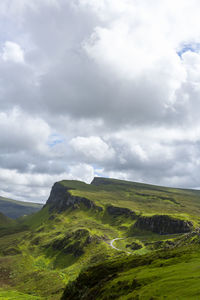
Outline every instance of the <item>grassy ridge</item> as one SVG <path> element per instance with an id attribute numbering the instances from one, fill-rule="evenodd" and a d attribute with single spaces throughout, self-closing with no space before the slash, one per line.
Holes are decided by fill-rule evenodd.
<path id="1" fill-rule="evenodd" d="M 61 183 L 69 188 L 72 195 L 76 196 L 85 197 L 97 203 L 98 205 L 103 206 L 107 204 L 112 204 L 121 207 L 125 207 L 146 215 L 159 214 L 177 215 L 184 219 L 189 217 L 195 221 L 199 222 L 200 210 L 200 191 L 196 190 L 170 188 L 138 183 L 113 179 L 107 179 L 101 183 L 101 177 L 99 185 L 87 184 L 77 181 L 62 181 Z"/>
<path id="2" fill-rule="evenodd" d="M 81 203 L 75 207 L 72 206 L 62 212 L 50 211 L 48 205 L 38 212 L 6 227 L 0 234 L 0 298 L 7 299 L 42 299 L 59 300 L 67 286 L 65 298 L 68 292 L 68 299 L 152 299 L 177 299 L 179 293 L 184 300 L 190 291 L 189 284 L 194 292 L 199 293 L 197 282 L 199 269 L 194 266 L 200 262 L 198 231 L 191 234 L 161 235 L 136 229 L 130 231 L 135 220 L 123 214 L 119 215 L 113 215 L 108 212 L 107 207 L 109 205 L 133 210 L 138 215 L 167 214 L 192 221 L 198 228 L 200 207 L 200 192 L 191 190 L 175 189 L 109 179 L 101 179 L 89 185 L 78 181 L 61 181 L 62 185 L 66 186 L 72 195 L 87 198 L 93 201 L 96 205 L 101 206 L 103 210 L 90 209 Z M 123 239 L 115 241 L 114 245 L 121 251 L 114 250 L 109 244 L 111 240 L 119 237 Z M 185 246 L 190 244 L 190 250 Z M 174 287 L 178 286 L 176 294 Z M 177 283 L 173 288 L 173 281 Z M 185 274 L 188 267 L 189 273 Z M 81 294 L 83 298 L 77 298 Z"/>

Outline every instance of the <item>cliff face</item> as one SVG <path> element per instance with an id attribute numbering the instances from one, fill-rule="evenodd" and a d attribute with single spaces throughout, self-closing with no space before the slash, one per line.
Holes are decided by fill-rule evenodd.
<path id="1" fill-rule="evenodd" d="M 85 206 L 89 209 L 95 209 L 100 211 L 103 209 L 100 207 L 96 206 L 94 202 L 86 198 L 71 195 L 69 191 L 69 188 L 57 182 L 53 186 L 49 197 L 46 204 L 47 205 L 49 206 L 50 210 L 55 210 L 59 212 L 61 212 L 65 210 L 70 207 L 74 208 L 78 208 L 80 204 L 86 205 Z"/>
<path id="2" fill-rule="evenodd" d="M 107 207 L 107 210 L 108 214 L 109 214 L 115 217 L 124 216 L 128 218 L 128 217 L 132 217 L 130 218 L 135 219 L 136 217 L 136 213 L 131 210 L 127 208 L 117 207 L 111 205 Z"/>
<path id="3" fill-rule="evenodd" d="M 153 215 L 155 216 L 147 217 L 148 216 L 139 217 L 135 224 L 134 223 L 134 228 L 138 228 L 143 230 L 147 230 L 160 234 L 168 234 L 185 233 L 189 232 L 193 229 L 193 225 L 192 222 L 173 218 L 167 215 Z"/>
<path id="4" fill-rule="evenodd" d="M 132 229 L 137 228 L 141 230 L 145 230 L 160 234 L 168 234 L 185 233 L 189 232 L 193 230 L 193 226 L 192 222 L 186 220 L 182 220 L 166 215 L 141 216 L 137 216 L 135 212 L 127 208 L 123 207 L 119 207 L 111 205 L 108 205 L 106 208 L 107 213 L 117 219 L 121 216 L 127 218 L 136 219 L 135 225 L 132 225 Z M 103 208 L 98 206 L 91 200 L 84 197 L 77 196 L 73 196 L 71 192 L 72 188 L 66 186 L 59 182 L 57 182 L 53 186 L 48 200 L 46 204 L 48 206 L 50 211 L 62 212 L 69 208 L 75 209 L 81 207 L 84 205 L 87 209 L 91 209 L 102 212 Z"/>

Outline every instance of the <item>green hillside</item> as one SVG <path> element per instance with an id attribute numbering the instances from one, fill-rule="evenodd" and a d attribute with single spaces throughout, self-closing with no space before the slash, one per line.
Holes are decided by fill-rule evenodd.
<path id="1" fill-rule="evenodd" d="M 4 214 L 10 218 L 16 219 L 17 218 L 22 216 L 31 214 L 36 212 L 41 209 L 43 205 L 42 204 L 27 202 L 20 201 L 7 198 L 3 197 L 0 197 L 0 211 Z"/>
<path id="2" fill-rule="evenodd" d="M 195 299 L 200 293 L 199 287 L 200 237 L 199 229 L 200 215 L 200 191 L 169 188 L 105 178 L 95 178 L 91 185 L 78 181 L 62 181 L 54 184 L 47 202 L 42 210 L 24 218 L 0 232 L 0 299 L 50 299 L 54 300 L 63 299 L 160 299 Z"/>

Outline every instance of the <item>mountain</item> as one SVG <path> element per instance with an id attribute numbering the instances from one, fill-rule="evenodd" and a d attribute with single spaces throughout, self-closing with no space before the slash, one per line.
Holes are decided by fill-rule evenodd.
<path id="1" fill-rule="evenodd" d="M 28 215 L 36 212 L 41 209 L 43 205 L 42 204 L 27 202 L 19 201 L 2 197 L 0 195 L 0 211 L 4 214 L 10 218 L 11 218 L 15 219 L 25 215 Z"/>
<path id="2" fill-rule="evenodd" d="M 200 294 L 199 279 L 200 247 L 200 191 L 184 189 L 177 189 L 106 178 L 95 178 L 90 185 L 80 181 L 66 180 L 55 183 L 45 206 L 39 211 L 18 221 L 0 233 L 0 298 L 11 299 L 66 299 L 83 300 L 101 299 L 197 299 Z"/>

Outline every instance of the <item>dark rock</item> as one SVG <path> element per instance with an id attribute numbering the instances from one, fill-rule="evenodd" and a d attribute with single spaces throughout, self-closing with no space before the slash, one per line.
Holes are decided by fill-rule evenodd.
<path id="1" fill-rule="evenodd" d="M 155 216 L 147 217 L 148 216 L 139 217 L 133 227 L 138 228 L 142 230 L 146 230 L 154 232 L 160 234 L 168 234 L 185 233 L 189 232 L 193 229 L 193 225 L 192 222 L 178 219 L 176 219 L 167 215 L 153 215 Z"/>
<path id="2" fill-rule="evenodd" d="M 131 210 L 127 208 L 118 207 L 112 206 L 111 205 L 107 207 L 107 210 L 108 214 L 109 214 L 115 217 L 123 216 L 128 217 L 132 217 L 130 218 L 134 219 L 136 218 L 136 214 Z"/>
<path id="3" fill-rule="evenodd" d="M 48 205 L 51 211 L 55 210 L 57 212 L 61 212 L 71 207 L 71 208 L 76 209 L 80 207 L 80 204 L 83 204 L 86 208 L 90 209 L 94 209 L 98 211 L 102 211 L 103 209 L 102 207 L 96 206 L 94 202 L 84 197 L 74 196 L 69 192 L 69 188 L 65 186 L 58 182 L 53 185 L 53 186 L 49 197 L 45 206 Z"/>
<path id="4" fill-rule="evenodd" d="M 132 244 L 128 244 L 127 243 L 126 248 L 129 248 L 133 250 L 138 250 L 142 248 L 142 245 L 139 244 L 135 242 L 130 243 Z"/>
<path id="5" fill-rule="evenodd" d="M 175 242 L 168 240 L 164 241 L 160 241 L 152 242 L 145 243 L 145 247 L 146 246 L 151 250 L 166 249 L 168 249 L 173 247 L 177 244 Z"/>

